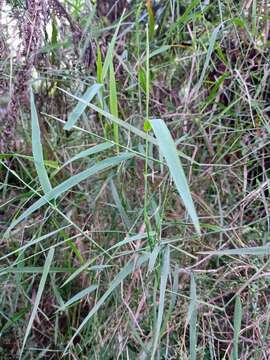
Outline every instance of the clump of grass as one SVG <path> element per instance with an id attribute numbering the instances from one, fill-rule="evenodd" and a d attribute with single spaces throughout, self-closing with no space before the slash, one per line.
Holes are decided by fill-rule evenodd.
<path id="1" fill-rule="evenodd" d="M 0 358 L 43 359 L 239 359 L 269 359 L 269 303 L 268 299 L 269 253 L 269 149 L 269 43 L 268 8 L 264 2 L 185 2 L 167 1 L 161 2 L 123 1 L 113 4 L 109 1 L 93 3 L 79 0 L 68 2 L 43 2 L 43 8 L 11 2 L 13 21 L 32 28 L 34 44 L 29 32 L 23 35 L 23 53 L 13 59 L 8 47 L 0 59 L 1 82 L 10 93 L 10 103 L 0 114 L 7 114 L 16 90 L 20 92 L 15 104 L 16 124 L 23 147 L 1 149 L 0 159 L 1 189 L 0 218 L 1 243 L 0 258 L 0 279 L 2 287 L 0 314 Z M 29 69 L 22 88 L 18 87 L 18 76 L 24 68 Z M 12 30 L 1 22 L 4 36 L 9 40 Z M 29 14 L 23 20 L 15 14 Z M 16 141 L 16 133 L 12 131 L 12 141 Z"/>

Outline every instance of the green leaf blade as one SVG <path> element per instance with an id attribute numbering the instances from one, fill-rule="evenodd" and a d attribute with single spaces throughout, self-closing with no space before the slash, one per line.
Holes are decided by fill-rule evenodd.
<path id="1" fill-rule="evenodd" d="M 242 317 L 242 306 L 240 297 L 239 294 L 236 298 L 235 302 L 234 313 L 234 328 L 233 347 L 233 360 L 238 360 L 239 358 L 239 339 L 241 327 Z"/>
<path id="2" fill-rule="evenodd" d="M 190 360 L 196 360 L 196 356 L 197 350 L 196 351 L 197 341 L 197 328 L 196 330 L 197 322 L 197 303 L 196 284 L 195 279 L 193 274 L 191 274 L 190 287 L 190 297 L 191 301 L 190 302 L 188 314 L 189 330 L 189 338 L 190 356 Z"/>
<path id="3" fill-rule="evenodd" d="M 164 121 L 160 119 L 156 119 L 152 120 L 149 120 L 156 136 L 159 147 L 166 161 L 175 184 L 179 194 L 182 199 L 184 204 L 191 219 L 198 234 L 200 235 L 200 226 L 198 218 L 193 202 L 189 188 L 183 168 L 179 158 L 175 144 L 167 127 Z"/>
<path id="4" fill-rule="evenodd" d="M 165 297 L 167 280 L 169 275 L 170 267 L 170 249 L 168 245 L 165 250 L 162 267 L 161 271 L 160 290 L 159 306 L 158 310 L 158 314 L 155 332 L 153 343 L 153 346 L 151 354 L 151 360 L 155 360 L 155 354 L 157 349 L 163 317 L 165 304 Z"/>
<path id="5" fill-rule="evenodd" d="M 118 118 L 118 104 L 117 93 L 115 75 L 113 61 L 111 61 L 110 66 L 110 76 L 109 89 L 110 97 L 109 95 L 110 105 L 110 110 L 111 114 L 117 118 Z M 118 147 L 119 141 L 119 128 L 118 124 L 114 123 L 113 124 L 114 140 L 117 145 L 117 152 L 119 152 L 119 145 Z"/>
<path id="6" fill-rule="evenodd" d="M 32 138 L 32 150 L 34 161 L 38 176 L 42 189 L 45 194 L 51 191 L 52 187 L 46 170 L 44 162 L 42 145 L 41 141 L 40 128 L 39 124 L 37 111 L 36 109 L 34 97 L 32 89 L 30 91 L 30 98 L 31 116 Z"/>
<path id="7" fill-rule="evenodd" d="M 41 297 L 42 296 L 45 285 L 50 268 L 54 255 L 54 248 L 50 248 L 48 255 L 45 262 L 43 271 L 41 279 L 39 285 L 33 308 L 28 324 L 25 334 L 22 346 L 20 355 L 20 359 L 21 359 L 26 343 L 27 340 L 31 330 L 34 320 L 36 316 Z"/>
<path id="8" fill-rule="evenodd" d="M 88 287 L 87 288 L 82 290 L 72 297 L 57 310 L 59 311 L 63 311 L 67 309 L 70 306 L 76 302 L 80 301 L 82 298 L 94 291 L 98 288 L 98 285 L 92 285 Z"/>
<path id="9" fill-rule="evenodd" d="M 80 152 L 66 162 L 63 166 L 65 166 L 75 161 L 98 153 L 106 150 L 114 146 L 114 144 L 113 143 L 105 142 L 94 146 L 90 148 Z"/>
<path id="10" fill-rule="evenodd" d="M 15 226 L 41 207 L 50 201 L 57 198 L 62 194 L 89 177 L 107 169 L 113 166 L 115 166 L 124 161 L 128 160 L 133 157 L 133 154 L 127 153 L 122 153 L 117 156 L 105 159 L 96 164 L 89 168 L 71 177 L 55 187 L 48 193 L 43 196 L 32 205 L 26 210 L 11 224 L 6 233 L 6 234 L 15 227 Z"/>
<path id="11" fill-rule="evenodd" d="M 81 98 L 84 102 L 80 101 L 78 103 L 68 117 L 68 118 L 67 122 L 64 127 L 65 130 L 70 130 L 74 125 L 85 110 L 87 106 L 87 103 L 90 103 L 91 101 L 99 91 L 103 85 L 98 83 L 96 83 L 89 87 L 86 92 L 85 92 Z"/>
<path id="12" fill-rule="evenodd" d="M 237 256 L 235 255 L 242 256 L 248 255 L 255 256 L 262 256 L 269 255 L 270 253 L 270 245 L 265 246 L 251 247 L 247 247 L 235 249 L 228 249 L 212 251 L 200 252 L 200 254 L 212 255 L 223 256 L 227 255 L 228 256 Z"/>
<path id="13" fill-rule="evenodd" d="M 104 62 L 102 69 L 102 81 L 103 83 L 106 78 L 110 65 L 112 61 L 115 45 L 119 31 L 121 24 L 123 20 L 124 12 L 123 13 L 116 28 L 115 32 L 109 45 L 108 48 Z"/>

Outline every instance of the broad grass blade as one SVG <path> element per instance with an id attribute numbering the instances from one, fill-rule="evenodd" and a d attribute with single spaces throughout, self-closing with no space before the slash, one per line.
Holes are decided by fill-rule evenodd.
<path id="1" fill-rule="evenodd" d="M 7 233 L 12 229 L 19 223 L 41 207 L 50 201 L 57 198 L 62 194 L 70 189 L 79 183 L 91 176 L 99 173 L 107 169 L 133 157 L 133 154 L 127 153 L 122 153 L 117 156 L 106 159 L 83 171 L 78 174 L 72 176 L 68 179 L 58 185 L 49 192 L 42 197 L 26 210 L 11 224 L 7 231 Z"/>
<path id="2" fill-rule="evenodd" d="M 200 226 L 196 211 L 193 202 L 189 188 L 183 168 L 179 158 L 175 144 L 167 127 L 164 121 L 160 119 L 155 119 L 150 121 L 152 127 L 156 136 L 159 147 L 166 161 L 175 184 L 178 191 L 183 201 L 187 211 L 191 219 L 198 234 L 200 235 Z"/>
<path id="3" fill-rule="evenodd" d="M 44 162 L 42 145 L 41 141 L 40 130 L 37 111 L 36 109 L 34 97 L 32 89 L 30 91 L 30 100 L 31 114 L 32 136 L 32 150 L 34 161 L 38 176 L 42 189 L 45 194 L 49 192 L 52 188 L 45 166 Z"/>
<path id="4" fill-rule="evenodd" d="M 83 94 L 82 99 L 85 102 L 79 101 L 78 103 L 74 109 L 68 117 L 67 123 L 65 124 L 64 129 L 66 130 L 70 130 L 74 125 L 85 110 L 87 106 L 87 103 L 89 103 L 99 91 L 103 85 L 101 84 L 96 83 L 88 88 L 88 90 Z"/>
<path id="5" fill-rule="evenodd" d="M 20 356 L 21 360 L 22 356 L 25 346 L 27 340 L 31 330 L 34 320 L 36 316 L 41 297 L 44 289 L 47 278 L 53 258 L 54 254 L 54 248 L 51 248 L 48 253 L 48 255 L 45 262 L 41 279 L 39 285 L 36 297 L 31 315 L 28 324 L 25 334 L 22 346 Z"/>

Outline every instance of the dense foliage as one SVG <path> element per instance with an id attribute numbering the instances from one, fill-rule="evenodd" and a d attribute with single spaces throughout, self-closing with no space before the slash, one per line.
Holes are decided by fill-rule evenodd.
<path id="1" fill-rule="evenodd" d="M 0 279 L 2 288 L 0 306 L 0 359 L 152 359 L 203 359 L 270 359 L 269 231 L 270 227 L 269 211 L 270 57 L 270 7 L 267 1 L 223 0 L 164 1 L 117 0 L 0 0 Z"/>

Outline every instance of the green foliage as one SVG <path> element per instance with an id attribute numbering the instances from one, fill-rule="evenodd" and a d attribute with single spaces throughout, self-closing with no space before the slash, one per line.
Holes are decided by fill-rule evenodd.
<path id="1" fill-rule="evenodd" d="M 1 89 L 0 114 L 0 282 L 3 290 L 0 296 L 0 358 L 43 359 L 47 358 L 140 360 L 191 359 L 268 359 L 269 329 L 269 220 L 269 39 L 268 14 L 263 1 L 132 1 L 72 1 L 52 1 L 49 8 L 32 6 L 34 2 L 4 2 L 0 19 L 1 37 L 0 76 Z"/>

